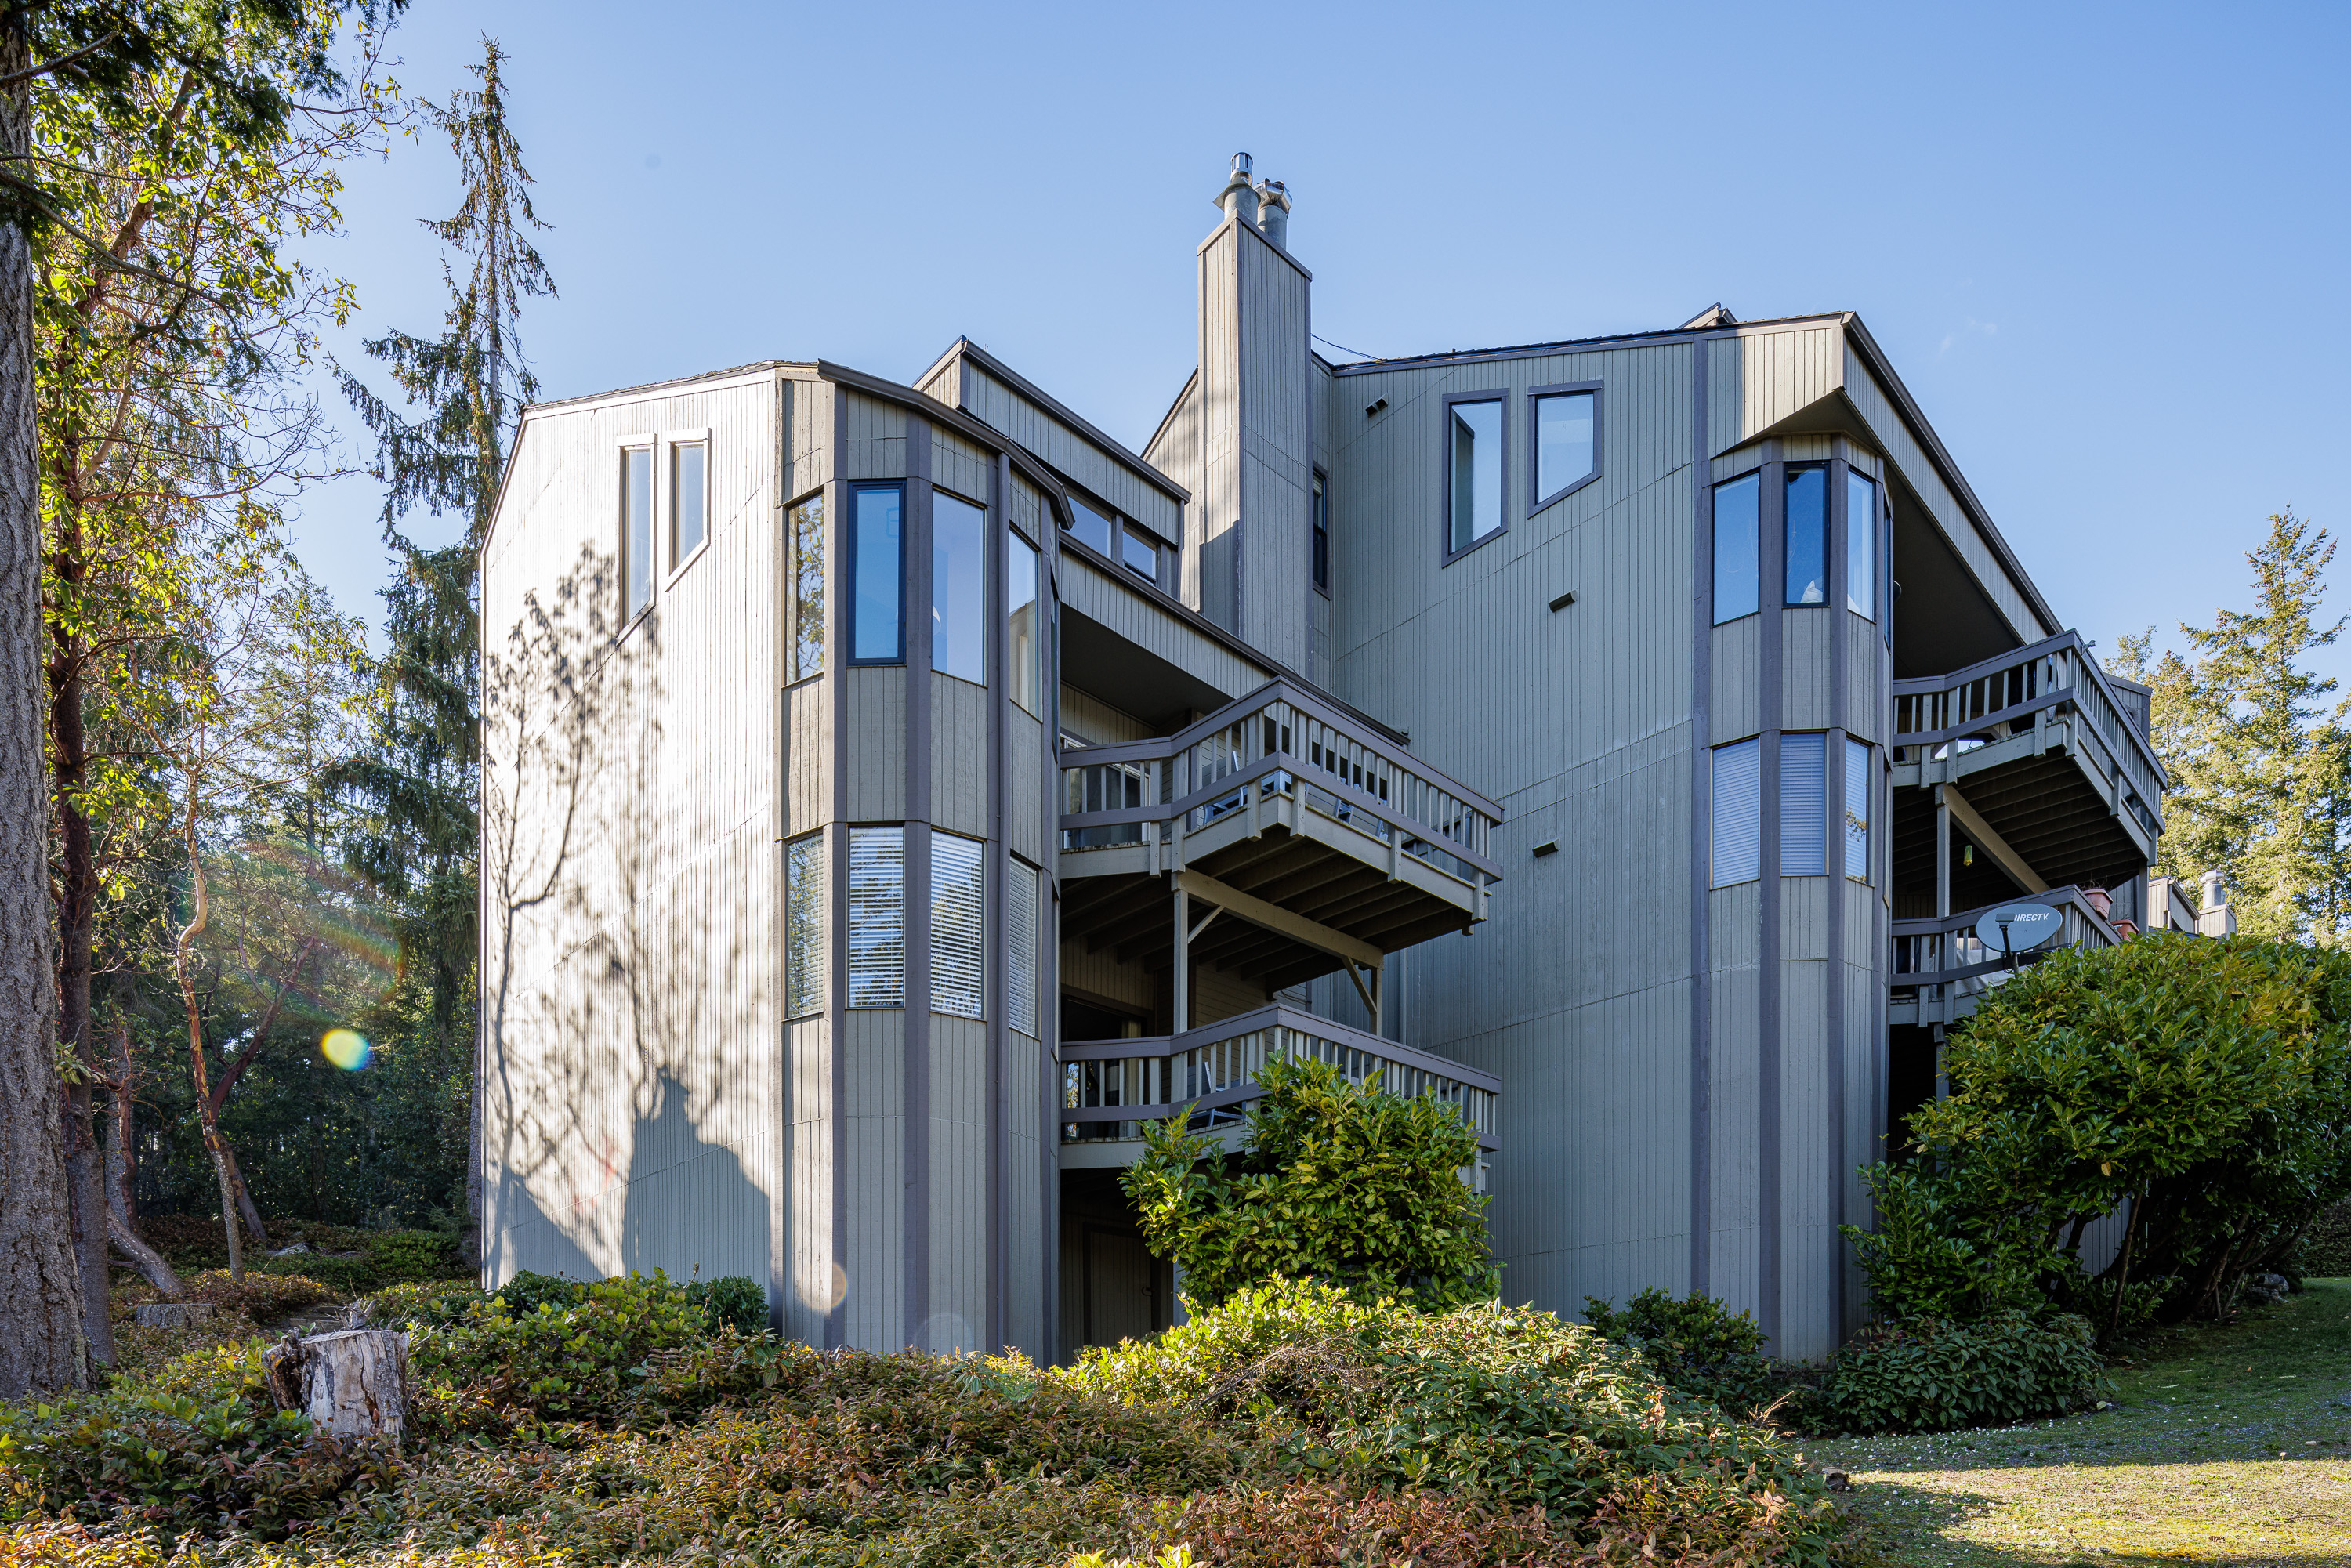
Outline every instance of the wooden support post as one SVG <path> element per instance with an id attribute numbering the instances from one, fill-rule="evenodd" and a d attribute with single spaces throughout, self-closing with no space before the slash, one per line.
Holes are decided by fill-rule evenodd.
<path id="1" fill-rule="evenodd" d="M 1190 934 L 1187 892 L 1179 875 L 1173 894 L 1173 924 L 1174 929 L 1172 1033 L 1179 1036 L 1190 1029 L 1189 1009 L 1190 981 L 1188 952 Z"/>
<path id="2" fill-rule="evenodd" d="M 1951 814 L 1940 785 L 1935 790 L 1937 872 L 1936 876 L 1936 915 L 1938 919 L 1950 915 L 1950 831 Z"/>

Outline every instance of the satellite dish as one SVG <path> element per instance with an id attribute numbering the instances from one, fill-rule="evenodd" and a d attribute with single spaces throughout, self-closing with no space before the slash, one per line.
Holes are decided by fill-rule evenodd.
<path id="1" fill-rule="evenodd" d="M 1976 924 L 1976 935 L 1987 948 L 2007 956 L 2041 946 L 2057 936 L 2063 928 L 2063 913 L 2051 905 L 2031 903 L 2015 903 L 1995 906 L 1985 913 Z"/>

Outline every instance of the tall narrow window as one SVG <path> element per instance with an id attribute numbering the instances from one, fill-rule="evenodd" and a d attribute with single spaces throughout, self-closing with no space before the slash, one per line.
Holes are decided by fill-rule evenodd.
<path id="1" fill-rule="evenodd" d="M 820 674 L 824 668 L 825 622 L 825 511 L 823 496 L 815 496 L 790 509 L 787 517 L 791 624 L 791 679 L 796 681 Z"/>
<path id="2" fill-rule="evenodd" d="M 707 534 L 706 484 L 706 445 L 703 442 L 674 444 L 671 449 L 671 566 L 673 570 L 701 547 Z"/>
<path id="3" fill-rule="evenodd" d="M 624 618 L 634 616 L 650 603 L 653 591 L 653 455 L 650 448 L 629 448 L 622 452 L 622 542 Z"/>
<path id="4" fill-rule="evenodd" d="M 902 627 L 904 570 L 903 494 L 899 486 L 859 486 L 852 490 L 852 525 L 850 547 L 852 577 L 850 655 L 851 663 L 892 663 L 904 658 Z"/>
<path id="5" fill-rule="evenodd" d="M 1010 1030 L 1038 1038 L 1038 945 L 1040 880 L 1039 870 L 1015 859 L 1009 862 L 1009 883 L 1005 892 L 1005 916 L 1007 926 L 1007 993 L 1004 1003 L 1005 1018 Z"/>
<path id="6" fill-rule="evenodd" d="M 1827 469 L 1818 466 L 1789 467 L 1784 483 L 1785 603 L 1792 605 L 1819 605 L 1827 603 Z"/>
<path id="7" fill-rule="evenodd" d="M 1448 413 L 1447 478 L 1449 492 L 1448 551 L 1457 554 L 1502 528 L 1502 476 L 1503 402 L 1499 399 L 1452 403 Z"/>
<path id="8" fill-rule="evenodd" d="M 1845 742 L 1845 766 L 1843 812 L 1844 871 L 1845 877 L 1866 882 L 1870 877 L 1869 825 L 1872 808 L 1873 749 L 1866 742 L 1849 738 Z"/>
<path id="9" fill-rule="evenodd" d="M 1848 469 L 1846 478 L 1846 577 L 1849 611 L 1875 620 L 1877 571 L 1877 486 L 1869 477 Z"/>
<path id="10" fill-rule="evenodd" d="M 1595 469 L 1595 392 L 1586 391 L 1537 396 L 1531 399 L 1534 455 L 1533 506 L 1542 507 L 1591 476 Z"/>
<path id="11" fill-rule="evenodd" d="M 799 1018 L 823 1012 L 825 1002 L 826 950 L 825 942 L 829 894 L 824 838 L 820 832 L 789 841 L 786 846 L 785 924 L 787 1018 Z"/>
<path id="12" fill-rule="evenodd" d="M 1038 606 L 1039 556 L 1037 550 L 1016 533 L 1007 532 L 1007 596 L 1008 610 L 1008 674 L 1010 698 L 1031 715 L 1040 714 L 1039 679 L 1041 636 Z"/>
<path id="13" fill-rule="evenodd" d="M 985 999 L 983 866 L 984 845 L 977 840 L 935 831 L 931 835 L 931 898 L 932 1011 L 974 1019 L 983 1018 Z"/>
<path id="14" fill-rule="evenodd" d="M 1118 530 L 1113 518 L 1072 495 L 1070 498 L 1072 516 L 1071 533 L 1106 558 L 1114 558 L 1113 539 Z"/>
<path id="15" fill-rule="evenodd" d="M 1788 733 L 1782 736 L 1780 754 L 1781 874 L 1791 876 L 1823 875 L 1827 871 L 1826 736 L 1816 733 Z"/>
<path id="16" fill-rule="evenodd" d="M 1713 621 L 1719 624 L 1758 612 L 1760 606 L 1760 476 L 1751 474 L 1714 486 L 1712 528 Z"/>
<path id="17" fill-rule="evenodd" d="M 1313 476 L 1311 526 L 1311 569 L 1314 586 L 1327 592 L 1330 585 L 1330 571 L 1327 488 L 1325 477 L 1318 473 Z"/>
<path id="18" fill-rule="evenodd" d="M 1720 887 L 1757 880 L 1760 875 L 1760 740 L 1751 739 L 1712 748 L 1712 886 Z"/>
<path id="19" fill-rule="evenodd" d="M 933 556 L 932 658 L 934 670 L 977 684 L 985 682 L 986 603 L 984 560 L 987 515 L 980 507 L 947 494 L 934 492 L 932 514 Z"/>
<path id="20" fill-rule="evenodd" d="M 893 1008 L 904 1006 L 904 834 L 901 827 L 851 828 L 848 875 L 848 1006 L 852 1008 Z"/>

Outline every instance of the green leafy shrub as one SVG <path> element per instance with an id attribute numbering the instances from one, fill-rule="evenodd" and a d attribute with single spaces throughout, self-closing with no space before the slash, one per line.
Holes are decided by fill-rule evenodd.
<path id="1" fill-rule="evenodd" d="M 406 1283 L 448 1277 L 457 1265 L 456 1250 L 448 1236 L 429 1230 L 393 1230 L 369 1233 L 365 1245 L 366 1261 L 374 1272 L 376 1284 Z"/>
<path id="2" fill-rule="evenodd" d="M 1856 1433 L 1945 1431 L 1975 1427 L 2001 1426 L 2074 1413 L 2110 1391 L 2089 1322 L 2064 1314 L 2038 1322 L 2022 1313 L 2008 1313 L 1973 1324 L 1931 1320 L 1865 1330 L 1834 1356 L 1818 1391 L 1821 1424 Z"/>
<path id="3" fill-rule="evenodd" d="M 2351 1276 L 2351 1201 L 2326 1207 L 2314 1219 L 2292 1257 L 2293 1271 L 2306 1277 L 2332 1277 Z"/>
<path id="4" fill-rule="evenodd" d="M 413 1323 L 443 1328 L 461 1319 L 473 1305 L 489 1301 L 490 1297 L 469 1281 L 435 1280 L 386 1287 L 370 1294 L 370 1322 L 380 1326 L 405 1326 Z"/>
<path id="5" fill-rule="evenodd" d="M 419 1323 L 412 1332 L 410 1362 L 425 1391 L 423 1419 L 447 1427 L 496 1428 L 519 1422 L 607 1418 L 646 1376 L 648 1356 L 688 1344 L 710 1333 L 707 1312 L 657 1271 L 651 1279 L 634 1275 L 578 1287 L 578 1301 L 565 1307 L 545 1299 L 526 1311 L 501 1295 L 471 1300 L 439 1325 Z"/>
<path id="6" fill-rule="evenodd" d="M 1766 1336 L 1749 1313 L 1733 1311 L 1720 1300 L 1697 1293 L 1678 1301 L 1665 1291 L 1651 1287 L 1632 1297 L 1622 1312 L 1602 1299 L 1586 1297 L 1586 1322 L 1604 1337 L 1639 1354 L 1660 1379 L 1679 1391 L 1713 1402 L 1733 1416 L 1755 1421 L 1774 1405 L 1802 1394 L 1799 1382 L 1763 1352 Z M 1793 1419 L 1798 1410 L 1789 1407 L 1786 1417 Z"/>
<path id="7" fill-rule="evenodd" d="M 1484 1239 L 1487 1197 L 1465 1186 L 1458 1174 L 1479 1157 L 1477 1141 L 1452 1105 L 1431 1095 L 1409 1099 L 1381 1090 L 1376 1078 L 1353 1084 L 1325 1062 L 1301 1059 L 1269 1061 L 1257 1075 L 1265 1093 L 1252 1103 L 1239 1148 L 1229 1155 L 1208 1134 L 1186 1133 L 1181 1116 L 1145 1126 L 1145 1154 L 1121 1176 L 1151 1250 L 1180 1266 L 1191 1293 L 1210 1304 L 1250 1285 L 1279 1277 L 1321 1279 L 1373 1300 L 1393 1296 L 1437 1309 L 1495 1297 L 1499 1278 Z"/>
<path id="8" fill-rule="evenodd" d="M 564 1310 L 585 1301 L 590 1282 L 527 1270 L 519 1271 L 495 1292 L 506 1301 L 510 1312 L 520 1313 L 532 1312 L 543 1304 Z"/>
<path id="9" fill-rule="evenodd" d="M 1694 1552 L 1755 1548 L 1760 1529 L 1786 1561 L 1823 1561 L 1841 1527 L 1819 1484 L 1770 1434 L 1669 1393 L 1635 1356 L 1582 1325 L 1563 1324 L 1549 1313 L 1486 1304 L 1430 1315 L 1392 1301 L 1367 1305 L 1319 1284 L 1280 1281 L 1237 1294 L 1155 1341 L 1087 1351 L 1064 1381 L 1137 1405 L 1245 1419 L 1259 1428 L 1278 1471 L 1358 1489 L 1431 1490 L 1567 1521 L 1645 1521 L 1690 1535 Z"/>
<path id="10" fill-rule="evenodd" d="M 1886 1315 L 1985 1317 L 2079 1301 L 2074 1278 L 2085 1227 L 2129 1201 L 2130 1241 L 2103 1273 L 2105 1327 L 2129 1314 L 2131 1280 L 2170 1277 L 2160 1310 L 2168 1317 L 2227 1311 L 2246 1271 L 2279 1267 L 2309 1214 L 2351 1196 L 2351 953 L 2237 937 L 2214 940 L 2157 933 L 2109 949 L 2055 953 L 1984 997 L 1945 1050 L 1950 1094 L 1920 1109 L 1911 1121 L 1921 1155 L 1912 1166 L 1871 1171 L 1881 1219 L 1876 1236 L 1846 1228 Z"/>
<path id="11" fill-rule="evenodd" d="M 188 1300 L 211 1303 L 224 1310 L 242 1313 L 260 1323 L 341 1298 L 334 1287 L 302 1273 L 247 1270 L 243 1281 L 233 1281 L 225 1268 L 183 1276 L 183 1283 Z"/>
<path id="12" fill-rule="evenodd" d="M 307 1417 L 276 1411 L 260 1380 L 257 1348 L 218 1346 L 184 1357 L 153 1375 L 127 1377 L 108 1391 L 48 1403 L 0 1406 L 0 1523 L 38 1517 L 170 1529 L 231 1527 L 266 1537 L 334 1511 L 351 1491 L 391 1483 L 397 1458 L 388 1445 L 339 1442 L 315 1434 Z"/>
<path id="13" fill-rule="evenodd" d="M 703 1310 L 713 1331 L 729 1325 L 742 1334 L 757 1334 L 768 1329 L 770 1311 L 766 1291 L 756 1281 L 745 1276 L 727 1276 L 706 1281 L 695 1280 L 682 1287 L 686 1301 Z"/>

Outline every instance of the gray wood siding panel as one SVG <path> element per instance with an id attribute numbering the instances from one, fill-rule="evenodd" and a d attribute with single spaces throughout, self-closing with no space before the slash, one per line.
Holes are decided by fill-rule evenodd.
<path id="1" fill-rule="evenodd" d="M 1710 725 L 1712 744 L 1719 745 L 1757 734 L 1761 727 L 1761 616 L 1749 616 L 1711 629 L 1711 687 Z"/>
<path id="2" fill-rule="evenodd" d="M 1828 1119 L 1830 1055 L 1835 1045 L 1827 1036 L 1827 988 L 1832 967 L 1823 962 L 1793 962 L 1783 966 L 1781 994 L 1781 1172 L 1782 1263 L 1781 1328 L 1775 1353 L 1793 1360 L 1823 1361 L 1839 1342 L 1829 1330 L 1832 1293 L 1840 1266 L 1829 1205 L 1829 1186 L 1834 1161 L 1842 1156 Z"/>
<path id="3" fill-rule="evenodd" d="M 786 836 L 791 836 L 815 830 L 831 819 L 836 755 L 832 734 L 831 676 L 803 682 L 782 693 L 789 725 Z"/>
<path id="4" fill-rule="evenodd" d="M 1211 621 L 1229 628 L 1237 624 L 1238 572 L 1237 525 L 1242 504 L 1238 477 L 1239 361 L 1238 236 L 1228 228 L 1217 234 L 1198 255 L 1201 344 L 1200 481 L 1194 492 L 1197 526 L 1192 545 L 1197 555 L 1197 608 Z"/>
<path id="5" fill-rule="evenodd" d="M 1046 1209 L 1040 1201 L 1008 1202 L 1005 1217 L 1005 1334 L 1010 1343 L 1027 1348 L 1040 1361 L 1051 1353 L 1045 1338 Z M 1050 1066 L 1042 1042 L 1015 1031 L 1008 1035 L 1004 1078 L 1007 1110 L 1004 1121 L 1008 1193 L 1033 1190 L 1030 1174 L 1038 1170 L 1044 1155 L 1040 1139 L 1059 1132 L 1040 1125 L 1044 1092 Z"/>
<path id="6" fill-rule="evenodd" d="M 1830 724 L 1830 644 L 1834 613 L 1844 613 L 1834 607 L 1820 609 L 1789 609 L 1782 617 L 1782 725 L 1792 730 L 1824 730 Z"/>
<path id="7" fill-rule="evenodd" d="M 947 426 L 933 424 L 931 431 L 931 471 L 935 485 L 984 507 L 988 504 L 994 463 L 993 455 Z"/>
<path id="8" fill-rule="evenodd" d="M 831 428 L 833 390 L 831 383 L 787 376 L 778 379 L 786 439 L 783 479 L 778 503 L 788 506 L 818 489 L 831 475 Z"/>
<path id="9" fill-rule="evenodd" d="M 1760 1101 L 1759 969 L 1751 963 L 1740 967 L 1716 966 L 1711 977 L 1711 1115 L 1709 1292 L 1742 1311 L 1754 1312 L 1760 1307 L 1758 1244 L 1760 1160 L 1755 1108 Z M 1719 952 L 1726 925 L 1754 931 L 1752 887 L 1715 894 L 1714 930 Z M 1745 918 L 1723 919 L 1727 906 L 1744 905 Z"/>
<path id="10" fill-rule="evenodd" d="M 1017 471 L 1012 477 L 1008 515 L 1013 524 L 1027 534 L 1031 543 L 1046 543 L 1043 529 L 1052 525 L 1047 520 L 1048 507 L 1043 494 Z"/>
<path id="11" fill-rule="evenodd" d="M 929 1218 L 930 1321 L 920 1327 L 915 1342 L 939 1353 L 992 1354 L 1002 1347 L 987 1343 L 988 1322 L 987 1204 L 990 1183 L 987 1105 L 990 1092 L 986 1023 L 936 1013 L 930 1018 Z"/>
<path id="12" fill-rule="evenodd" d="M 1174 543 L 1181 541 L 1181 507 L 1175 499 L 1102 451 L 1098 444 L 975 365 L 967 366 L 963 397 L 971 413 L 1109 505 Z"/>
<path id="13" fill-rule="evenodd" d="M 1855 737 L 1883 744 L 1883 722 L 1886 716 L 1890 659 L 1878 624 L 1844 611 L 1848 618 L 1844 662 L 1844 681 L 1848 695 L 1844 717 L 1848 733 Z"/>
<path id="14" fill-rule="evenodd" d="M 1790 876 L 1779 878 L 1782 901 L 1781 954 L 1783 963 L 1826 960 L 1827 955 L 1827 917 L 1831 878 L 1824 876 Z"/>
<path id="15" fill-rule="evenodd" d="M 976 838 L 986 838 L 988 825 L 988 768 L 987 726 L 992 696 L 986 687 L 935 673 L 931 680 L 932 822 L 941 830 Z"/>
<path id="16" fill-rule="evenodd" d="M 882 1351 L 901 1350 L 910 1342 L 914 1326 L 904 1322 L 905 1300 L 904 1238 L 907 1208 L 904 1186 L 904 1017 L 899 1009 L 855 1009 L 847 1013 L 844 1148 L 848 1206 L 844 1268 L 847 1277 L 847 1343 L 855 1347 Z"/>
<path id="17" fill-rule="evenodd" d="M 1060 689 L 1061 727 L 1066 734 L 1088 745 L 1104 745 L 1149 738 L 1153 733 L 1151 727 L 1142 720 L 1065 683 Z"/>
<path id="18" fill-rule="evenodd" d="M 897 665 L 852 667 L 841 675 L 847 684 L 848 734 L 842 738 L 841 765 L 846 768 L 849 820 L 859 822 L 891 822 L 905 818 L 905 669 Z"/>
<path id="19" fill-rule="evenodd" d="M 1064 988 L 1085 991 L 1151 1011 L 1155 1005 L 1157 993 L 1153 977 L 1140 964 L 1120 965 L 1113 951 L 1088 953 L 1082 942 L 1071 941 L 1061 944 L 1059 978 Z"/>
<path id="20" fill-rule="evenodd" d="M 1740 444 L 1838 390 L 1845 374 L 1842 324 L 1831 321 L 1797 328 L 1767 328 L 1713 341 L 1708 353 L 1710 453 L 1719 453 Z"/>
<path id="21" fill-rule="evenodd" d="M 1204 681 L 1228 698 L 1242 696 L 1273 677 L 1270 667 L 1246 660 L 1072 554 L 1061 557 L 1060 587 L 1063 604 Z"/>
<path id="22" fill-rule="evenodd" d="M 831 1218 L 832 1124 L 831 1114 L 833 1088 L 831 1020 L 822 1016 L 795 1021 L 789 1027 L 789 1270 L 785 1304 L 785 1333 L 803 1343 L 822 1344 L 826 1314 L 838 1297 L 844 1276 L 832 1251 Z"/>
<path id="23" fill-rule="evenodd" d="M 901 407 L 852 391 L 847 396 L 846 426 L 841 433 L 847 479 L 900 478 L 906 474 L 905 433 L 908 416 Z"/>
<path id="24" fill-rule="evenodd" d="M 1309 292 L 1305 277 L 1268 246 L 1251 240 L 1240 245 L 1238 287 L 1242 337 L 1238 486 L 1244 528 L 1240 629 L 1252 643 L 1289 668 L 1302 671 L 1307 667 L 1306 619 L 1311 589 L 1311 552 L 1312 429 L 1307 372 L 1311 350 L 1308 329 Z"/>
<path id="25" fill-rule="evenodd" d="M 1058 828 L 1030 805 L 1041 799 L 1045 767 L 1042 757 L 1043 727 L 1041 722 L 1015 707 L 1008 715 L 1005 742 L 1008 748 L 1008 797 L 1005 815 L 1007 841 L 1012 852 L 1037 866 L 1047 865 L 1048 845 L 1058 843 Z"/>
<path id="26" fill-rule="evenodd" d="M 773 1278 L 783 1097 L 774 852 L 781 705 L 738 698 L 774 686 L 778 402 L 773 376 L 761 374 L 534 416 L 526 423 L 484 570 L 484 614 L 487 645 L 484 974 L 493 1007 L 486 1022 L 486 1275 L 493 1283 L 531 1267 L 596 1276 L 634 1268 Z M 709 431 L 708 544 L 661 589 L 653 610 L 609 646 L 588 623 L 615 618 L 620 436 Z M 665 740 L 687 733 L 697 740 L 690 760 Z M 550 627 L 533 622 L 532 601 L 553 610 Z"/>

